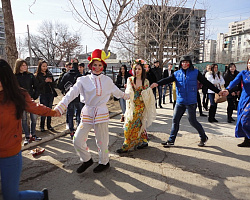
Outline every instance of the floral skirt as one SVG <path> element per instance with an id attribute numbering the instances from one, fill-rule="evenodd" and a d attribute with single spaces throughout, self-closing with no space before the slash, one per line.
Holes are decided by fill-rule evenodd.
<path id="1" fill-rule="evenodd" d="M 145 107 L 144 103 L 138 99 L 138 100 L 135 101 L 135 109 L 133 113 L 133 119 L 129 121 L 125 124 L 124 135 L 124 141 L 122 149 L 126 151 L 133 147 L 134 147 L 140 143 L 144 142 L 148 142 L 148 139 L 146 130 L 143 130 L 141 134 L 139 134 L 141 129 L 142 123 L 141 121 L 143 112 Z"/>

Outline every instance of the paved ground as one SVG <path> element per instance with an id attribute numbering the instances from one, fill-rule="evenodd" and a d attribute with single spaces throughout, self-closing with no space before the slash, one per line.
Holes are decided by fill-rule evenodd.
<path id="1" fill-rule="evenodd" d="M 75 172 L 80 163 L 79 159 L 76 155 L 72 145 L 72 142 L 68 135 L 59 137 L 39 145 L 47 150 L 41 155 L 35 158 L 30 155 L 30 149 L 23 151 L 23 171 L 21 179 L 20 189 L 32 189 L 39 190 L 45 187 L 49 188 L 50 199 L 55 200 L 72 200 L 125 199 L 138 200 L 142 199 L 155 200 L 176 200 L 195 199 L 199 200 L 210 199 L 221 199 L 225 200 L 238 199 L 249 200 L 250 192 L 250 148 L 238 148 L 237 144 L 243 140 L 234 138 L 234 130 L 235 124 L 230 124 L 226 123 L 226 102 L 219 105 L 218 112 L 216 116 L 220 123 L 208 123 L 206 117 L 198 117 L 206 132 L 209 138 L 206 147 L 201 148 L 197 146 L 199 139 L 198 135 L 188 122 L 186 116 L 182 118 L 180 130 L 174 147 L 164 149 L 160 143 L 168 138 L 171 129 L 172 109 L 172 104 L 164 105 L 164 109 L 157 109 L 157 118 L 148 130 L 150 140 L 150 144 L 148 148 L 127 153 L 120 156 L 114 152 L 121 146 L 123 141 L 123 134 L 122 125 L 119 114 L 110 120 L 110 157 L 111 169 L 99 174 L 94 174 L 92 170 L 97 164 L 98 160 L 97 149 L 95 145 L 94 136 L 93 132 L 90 133 L 88 143 L 95 162 L 87 171 L 80 175 Z M 57 130 L 63 130 L 65 124 L 56 127 Z"/>

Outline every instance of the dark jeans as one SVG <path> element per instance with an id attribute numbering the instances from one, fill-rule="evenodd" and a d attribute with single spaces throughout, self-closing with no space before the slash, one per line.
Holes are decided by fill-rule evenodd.
<path id="1" fill-rule="evenodd" d="M 3 199 L 8 200 L 25 200 L 29 199 L 36 200 L 40 200 L 44 199 L 44 195 L 43 192 L 39 191 L 27 190 L 23 191 L 19 191 L 19 184 L 22 168 L 22 159 L 21 150 L 19 153 L 13 156 L 4 158 L 0 158 L 0 162 L 1 182 Z"/>
<path id="2" fill-rule="evenodd" d="M 74 130 L 74 123 L 73 121 L 75 109 L 76 109 L 76 113 L 77 127 L 80 123 L 80 118 L 82 106 L 81 106 L 80 102 L 76 102 L 72 101 L 68 106 L 67 109 L 67 113 L 66 113 L 70 131 L 73 132 Z"/>
<path id="3" fill-rule="evenodd" d="M 165 99 L 167 87 L 169 88 L 169 99 L 171 104 L 172 102 L 172 83 L 168 84 L 166 84 L 163 91 L 163 102 L 165 102 Z"/>
<path id="4" fill-rule="evenodd" d="M 200 115 L 202 114 L 202 108 L 200 94 L 198 90 L 197 93 L 197 102 Z"/>
<path id="5" fill-rule="evenodd" d="M 215 106 L 217 109 L 217 103 L 215 103 L 214 99 L 215 97 L 215 93 L 208 93 L 208 96 L 210 103 L 211 106 Z"/>
<path id="6" fill-rule="evenodd" d="M 172 122 L 172 127 L 169 139 L 170 142 L 175 142 L 176 137 L 179 130 L 179 124 L 182 117 L 186 110 L 187 110 L 187 114 L 189 122 L 198 132 L 201 140 L 204 141 L 205 141 L 207 136 L 206 135 L 204 130 L 200 123 L 197 121 L 196 116 L 196 112 L 197 104 L 185 105 L 176 103 L 174 110 L 174 112 Z"/>
<path id="7" fill-rule="evenodd" d="M 228 119 L 231 119 L 233 113 L 233 109 L 234 110 L 236 106 L 235 107 L 236 103 L 235 103 L 237 100 L 237 98 L 230 96 L 228 96 L 227 99 L 228 103 L 227 110 L 227 115 Z"/>
<path id="8" fill-rule="evenodd" d="M 41 104 L 42 104 L 50 108 L 52 108 L 54 97 L 54 95 L 52 94 L 46 93 L 48 94 L 41 94 L 39 98 Z M 45 122 L 46 117 L 45 116 L 41 116 L 40 127 L 41 128 L 45 129 L 44 128 Z M 49 115 L 47 118 L 47 128 L 51 128 L 51 118 Z"/>
<path id="9" fill-rule="evenodd" d="M 159 106 L 161 106 L 162 94 L 162 86 L 158 86 L 157 88 L 158 88 L 159 102 Z M 156 90 L 153 90 L 153 92 L 156 100 Z M 157 103 L 156 104 L 157 106 Z"/>
<path id="10" fill-rule="evenodd" d="M 204 108 L 207 110 L 208 106 L 208 92 L 207 94 L 208 89 L 204 86 L 202 88 L 203 98 L 203 102 L 202 103 Z"/>

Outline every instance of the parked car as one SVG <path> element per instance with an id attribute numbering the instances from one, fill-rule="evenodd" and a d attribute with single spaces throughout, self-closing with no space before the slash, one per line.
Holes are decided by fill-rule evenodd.
<path id="1" fill-rule="evenodd" d="M 48 70 L 52 73 L 53 76 L 55 81 L 57 81 L 57 80 L 62 72 L 62 68 L 64 67 L 62 67 L 48 66 Z M 34 74 L 36 72 L 37 68 L 37 66 L 29 66 L 28 69 L 28 71 Z"/>

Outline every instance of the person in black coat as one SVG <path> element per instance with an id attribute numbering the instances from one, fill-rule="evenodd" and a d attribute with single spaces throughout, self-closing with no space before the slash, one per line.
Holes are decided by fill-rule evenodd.
<path id="1" fill-rule="evenodd" d="M 240 94 L 241 88 L 240 84 L 236 86 L 230 91 L 232 91 L 227 97 L 228 106 L 227 109 L 227 121 L 228 123 L 232 123 L 232 121 L 236 121 L 232 118 L 233 111 L 237 106 L 237 99 L 239 98 Z M 234 63 L 230 63 L 228 66 L 227 70 L 224 76 L 225 84 L 225 89 L 233 79 L 237 76 L 239 72 L 236 69 L 236 67 Z"/>
<path id="2" fill-rule="evenodd" d="M 71 138 L 73 139 L 74 133 L 74 123 L 73 121 L 74 117 L 74 113 L 76 109 L 76 113 L 77 127 L 80 123 L 81 108 L 80 103 L 80 96 L 79 96 L 74 99 L 74 100 L 70 102 L 67 108 L 66 118 L 66 122 L 67 122 L 69 127 L 70 133 Z M 76 82 L 77 78 L 81 76 L 79 71 L 78 68 L 78 63 L 74 62 L 73 65 L 72 69 L 69 71 L 63 76 L 58 88 L 61 90 L 62 94 L 66 94 L 70 89 Z"/>
<path id="3" fill-rule="evenodd" d="M 165 99 L 167 87 L 169 88 L 169 97 L 170 103 L 173 103 L 172 98 L 172 83 L 170 83 L 164 86 L 162 87 L 164 87 L 163 96 L 163 104 L 165 104 Z M 174 70 L 172 70 L 173 64 L 171 63 L 168 64 L 168 69 L 165 69 L 163 73 L 163 78 L 166 78 L 170 76 L 174 73 Z"/>
<path id="4" fill-rule="evenodd" d="M 154 68 L 152 68 L 152 72 L 153 72 L 156 78 L 156 81 L 158 81 L 162 79 L 162 70 L 159 66 L 159 61 L 155 61 L 154 64 Z M 160 84 L 158 87 L 157 85 L 159 98 L 159 103 L 158 103 L 160 108 L 162 108 L 161 102 L 162 100 L 162 87 Z M 156 100 L 156 90 L 153 90 L 153 92 Z M 156 109 L 157 107 L 157 102 L 156 104 Z"/>
<path id="5" fill-rule="evenodd" d="M 15 63 L 14 73 L 17 79 L 20 86 L 21 87 L 27 90 L 31 97 L 35 100 L 37 99 L 39 94 L 37 89 L 38 87 L 38 83 L 35 77 L 32 73 L 28 71 L 28 66 L 26 61 L 22 59 L 17 59 Z M 25 110 L 23 113 L 22 122 L 22 128 L 25 134 L 25 139 L 23 145 L 27 145 L 28 144 L 32 141 L 34 140 L 38 141 L 42 139 L 42 138 L 36 136 L 35 129 L 36 131 L 36 121 L 37 117 L 34 113 L 30 113 L 30 119 L 31 123 L 29 128 L 28 123 L 28 114 Z"/>
<path id="6" fill-rule="evenodd" d="M 131 76 L 127 70 L 127 66 L 126 65 L 122 65 L 119 70 L 119 72 L 117 76 L 117 79 L 115 85 L 124 92 L 126 88 L 128 76 L 129 77 Z M 119 99 L 120 106 L 122 111 L 121 122 L 124 122 L 124 116 L 126 109 L 126 101 L 122 98 Z"/>
<path id="7" fill-rule="evenodd" d="M 46 61 L 42 60 L 38 62 L 38 65 L 37 70 L 35 74 L 35 76 L 38 81 L 38 87 L 40 104 L 42 104 L 50 108 L 52 108 L 54 97 L 58 96 L 56 90 L 55 92 L 56 83 L 54 80 L 52 73 L 48 70 L 48 65 Z M 45 121 L 46 117 L 45 116 L 41 116 L 40 127 L 41 132 L 43 132 L 45 131 L 44 127 L 45 125 Z M 48 130 L 54 131 L 54 129 L 51 125 L 51 117 L 48 116 L 47 119 L 47 126 Z"/>

